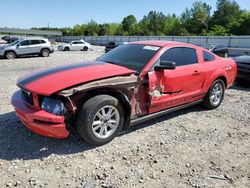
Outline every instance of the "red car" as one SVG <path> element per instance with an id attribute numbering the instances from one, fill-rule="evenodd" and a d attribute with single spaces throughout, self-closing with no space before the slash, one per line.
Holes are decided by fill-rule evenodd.
<path id="1" fill-rule="evenodd" d="M 236 63 L 231 59 L 227 59 L 219 57 L 205 49 L 189 44 L 176 42 L 158 41 L 143 41 L 125 44 L 118 47 L 100 57 L 94 62 L 71 64 L 40 71 L 27 76 L 19 78 L 17 85 L 21 88 L 12 96 L 12 103 L 15 108 L 17 114 L 25 125 L 35 133 L 46 136 L 60 138 L 65 138 L 69 136 L 69 131 L 73 128 L 77 129 L 82 138 L 91 144 L 96 145 L 101 145 L 111 141 L 124 126 L 134 124 L 158 116 L 200 103 L 209 109 L 217 108 L 223 100 L 225 89 L 233 85 L 237 72 Z"/>

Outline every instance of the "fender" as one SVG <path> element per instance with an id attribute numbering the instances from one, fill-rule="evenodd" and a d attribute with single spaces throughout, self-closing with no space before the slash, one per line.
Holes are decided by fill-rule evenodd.
<path id="1" fill-rule="evenodd" d="M 205 93 L 207 93 L 210 87 L 215 80 L 220 77 L 224 77 L 226 80 L 226 88 L 228 85 L 228 76 L 225 70 L 221 68 L 220 69 L 216 69 L 218 70 L 212 72 L 212 74 L 207 74 L 207 76 L 206 74 L 207 78 L 204 84 L 203 91 Z"/>

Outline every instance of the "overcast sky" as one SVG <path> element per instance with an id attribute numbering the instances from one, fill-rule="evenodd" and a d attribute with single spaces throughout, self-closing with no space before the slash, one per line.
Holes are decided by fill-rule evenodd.
<path id="1" fill-rule="evenodd" d="M 151 10 L 160 11 L 166 14 L 170 14 L 174 13 L 179 15 L 184 11 L 186 7 L 190 7 L 195 0 L 70 0 L 0 0 L 0 27 L 16 27 L 20 28 L 41 27 L 47 27 L 49 22 L 49 27 L 65 27 L 85 23 L 92 19 L 99 23 L 112 22 L 120 22 L 126 15 L 133 14 L 139 20 Z M 237 0 L 237 1 L 243 9 L 250 10 L 250 0 Z M 216 0 L 206 0 L 205 2 L 211 5 L 215 10 L 216 4 Z"/>

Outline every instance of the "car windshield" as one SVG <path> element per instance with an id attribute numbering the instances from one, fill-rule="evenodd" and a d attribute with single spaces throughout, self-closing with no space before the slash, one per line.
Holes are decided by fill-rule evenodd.
<path id="1" fill-rule="evenodd" d="M 8 44 L 12 46 L 18 44 L 20 41 L 21 40 L 17 40 L 15 41 L 10 44 Z"/>
<path id="2" fill-rule="evenodd" d="M 117 47 L 106 54 L 105 54 L 99 58 L 98 59 L 98 60 L 118 65 L 134 70 L 138 71 L 136 72 L 141 72 L 141 71 L 144 67 L 152 58 L 159 50 L 161 48 L 158 46 L 154 46 L 138 44 L 125 44 Z"/>

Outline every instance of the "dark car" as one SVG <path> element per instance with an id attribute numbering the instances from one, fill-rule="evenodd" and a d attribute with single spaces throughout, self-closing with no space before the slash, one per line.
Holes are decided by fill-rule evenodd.
<path id="1" fill-rule="evenodd" d="M 106 45 L 105 49 L 105 53 L 106 53 L 118 46 L 120 44 L 116 44 L 115 42 L 110 42 Z"/>
<path id="2" fill-rule="evenodd" d="M 8 44 L 12 43 L 17 40 L 19 40 L 19 37 L 13 36 L 6 36 L 2 37 L 2 40 L 6 41 Z"/>
<path id="3" fill-rule="evenodd" d="M 217 55 L 221 57 L 228 57 L 228 49 L 225 45 L 219 44 L 215 45 L 214 46 L 212 45 L 211 51 Z"/>
<path id="4" fill-rule="evenodd" d="M 238 70 L 238 74 L 237 78 L 241 80 L 245 80 L 250 81 L 250 56 L 248 55 L 244 55 L 242 56 L 235 57 L 232 59 L 234 59 L 237 65 Z"/>

